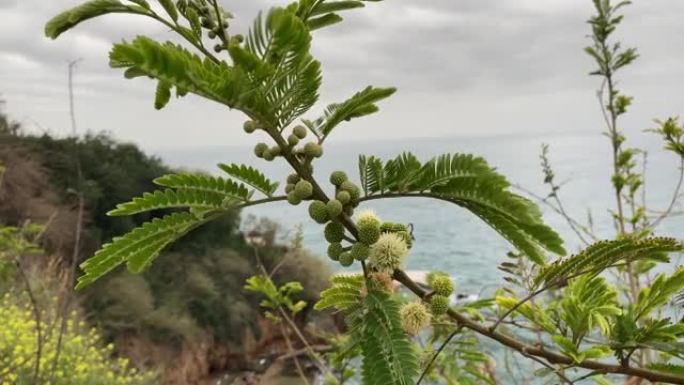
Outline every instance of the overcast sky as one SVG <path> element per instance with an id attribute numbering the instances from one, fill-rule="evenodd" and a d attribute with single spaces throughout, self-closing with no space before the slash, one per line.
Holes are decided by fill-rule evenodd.
<path id="1" fill-rule="evenodd" d="M 383 103 L 379 114 L 350 123 L 336 135 L 339 140 L 370 138 L 462 136 L 554 132 L 583 132 L 600 130 L 600 117 L 594 94 L 599 79 L 587 76 L 593 65 L 581 50 L 588 43 L 586 19 L 592 14 L 591 0 L 386 0 L 346 14 L 345 23 L 314 34 L 314 54 L 323 64 L 324 85 L 321 103 L 309 113 L 316 118 L 325 103 L 338 101 L 368 85 L 399 87 L 399 93 Z M 43 23 L 61 10 L 80 2 L 76 0 L 0 0 L 0 89 L 7 113 L 36 130 L 40 127 L 58 135 L 70 132 L 67 93 L 67 61 L 80 58 L 75 80 L 76 110 L 80 130 L 107 131 L 119 139 L 137 142 L 147 149 L 225 144 L 242 144 L 253 141 L 241 132 L 242 114 L 195 97 L 173 100 L 164 111 L 153 110 L 154 83 L 146 79 L 125 80 L 120 70 L 107 68 L 107 53 L 112 43 L 144 34 L 161 40 L 172 37 L 163 28 L 141 17 L 114 15 L 89 21 L 51 42 L 43 36 Z M 637 63 L 622 75 L 621 87 L 636 97 L 634 109 L 626 123 L 628 130 L 648 129 L 653 118 L 684 113 L 684 0 L 636 0 L 629 9 L 619 35 L 627 45 L 638 46 L 641 56 Z M 234 31 L 243 30 L 260 9 L 287 2 L 274 0 L 222 0 L 224 7 L 235 13 Z"/>

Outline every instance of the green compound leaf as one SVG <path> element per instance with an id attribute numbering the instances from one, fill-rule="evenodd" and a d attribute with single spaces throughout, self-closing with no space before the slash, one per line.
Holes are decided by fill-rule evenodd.
<path id="1" fill-rule="evenodd" d="M 230 176 L 252 187 L 261 192 L 268 197 L 272 196 L 279 186 L 279 182 L 274 182 L 269 179 L 260 171 L 250 166 L 235 164 L 224 164 L 222 163 L 217 166 Z"/>
<path id="2" fill-rule="evenodd" d="M 631 262 L 639 260 L 654 260 L 664 262 L 670 261 L 666 253 L 684 251 L 684 244 L 674 238 L 658 237 L 653 237 L 640 240 L 631 238 L 627 238 L 616 240 L 606 240 L 597 242 L 589 246 L 580 252 L 567 258 L 559 260 L 544 268 L 534 279 L 535 286 L 558 283 L 574 275 L 586 273 L 595 275 L 610 267 L 623 262 Z"/>
<path id="3" fill-rule="evenodd" d="M 362 374 L 364 385 L 413 385 L 419 371 L 418 355 L 409 341 L 401 326 L 399 311 L 399 304 L 386 293 L 374 290 L 370 290 L 364 300 L 363 337 L 361 344 L 363 351 Z"/>
<path id="4" fill-rule="evenodd" d="M 55 40 L 58 36 L 82 22 L 92 18 L 111 13 L 145 13 L 145 9 L 139 6 L 127 6 L 117 0 L 92 0 L 84 3 L 59 14 L 51 19 L 45 26 L 44 31 L 46 36 Z"/>
<path id="5" fill-rule="evenodd" d="M 138 273 L 148 266 L 168 244 L 173 242 L 204 221 L 200 218 L 187 212 L 169 214 L 161 218 L 156 218 L 140 226 L 123 236 L 114 238 L 112 242 L 106 244 L 93 256 L 80 265 L 84 273 L 78 280 L 77 289 L 83 288 L 120 265 L 126 262 L 130 271 Z"/>

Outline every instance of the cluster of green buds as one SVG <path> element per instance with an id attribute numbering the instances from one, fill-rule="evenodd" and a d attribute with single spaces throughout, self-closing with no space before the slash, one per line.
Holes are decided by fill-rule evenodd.
<path id="1" fill-rule="evenodd" d="M 454 284 L 450 277 L 444 273 L 439 272 L 429 274 L 426 281 L 432 290 L 432 294 L 430 297 L 430 305 L 433 315 L 438 316 L 444 314 L 448 311 L 450 303 L 449 298 L 454 291 Z"/>
<path id="2" fill-rule="evenodd" d="M 415 335 L 430 324 L 431 320 L 443 315 L 447 313 L 450 307 L 450 297 L 454 290 L 454 285 L 451 279 L 446 273 L 440 272 L 431 272 L 426 279 L 433 292 L 423 301 L 416 301 L 408 303 L 402 306 L 400 312 L 402 327 L 408 334 Z M 426 305 L 429 305 L 429 309 Z"/>
<path id="3" fill-rule="evenodd" d="M 316 141 L 308 142 L 298 148 L 296 148 L 300 143 L 300 141 L 306 138 L 308 130 L 305 126 L 299 125 L 293 128 L 291 133 L 287 138 L 287 142 L 289 147 L 295 156 L 301 161 L 307 163 L 316 158 L 320 158 L 323 154 L 322 146 Z"/>

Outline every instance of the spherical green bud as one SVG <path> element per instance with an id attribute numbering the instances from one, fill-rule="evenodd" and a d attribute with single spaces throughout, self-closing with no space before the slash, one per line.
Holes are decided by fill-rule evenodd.
<path id="1" fill-rule="evenodd" d="M 406 332 L 412 335 L 416 335 L 421 330 L 429 325 L 431 321 L 431 316 L 427 309 L 421 302 L 416 301 L 404 305 L 400 310 L 400 314 L 402 327 Z"/>
<path id="2" fill-rule="evenodd" d="M 372 226 L 377 227 L 380 232 L 381 230 L 381 223 L 379 218 L 374 211 L 370 210 L 363 210 L 358 216 L 356 222 L 359 227 Z"/>
<path id="3" fill-rule="evenodd" d="M 212 30 L 208 32 L 207 35 L 210 39 L 212 39 L 216 38 L 217 34 Z"/>
<path id="4" fill-rule="evenodd" d="M 337 222 L 330 222 L 325 226 L 324 233 L 325 239 L 329 242 L 333 243 L 342 241 L 344 237 L 345 230 L 343 225 Z"/>
<path id="5" fill-rule="evenodd" d="M 260 158 L 263 157 L 264 152 L 268 150 L 268 145 L 265 143 L 259 143 L 255 146 L 254 150 L 254 154 L 258 157 Z"/>
<path id="6" fill-rule="evenodd" d="M 298 174 L 294 173 L 287 176 L 287 183 L 294 184 L 295 184 L 300 180 L 300 176 Z"/>
<path id="7" fill-rule="evenodd" d="M 350 251 L 350 253 L 355 260 L 363 261 L 364 260 L 369 256 L 370 250 L 368 246 L 360 242 L 356 242 L 352 247 Z"/>
<path id="8" fill-rule="evenodd" d="M 288 194 L 294 191 L 295 185 L 290 183 L 286 184 L 286 185 L 284 190 L 286 194 Z"/>
<path id="9" fill-rule="evenodd" d="M 298 205 L 303 200 L 293 191 L 287 194 L 287 200 L 290 204 L 294 205 Z"/>
<path id="10" fill-rule="evenodd" d="M 338 186 L 339 186 L 344 182 L 348 180 L 347 174 L 345 172 L 341 171 L 334 171 L 330 176 L 330 181 L 333 185 Z"/>
<path id="11" fill-rule="evenodd" d="M 352 182 L 348 180 L 344 182 L 339 186 L 341 190 L 346 191 L 350 194 L 351 201 L 352 200 L 357 200 L 360 196 L 360 189 Z"/>
<path id="12" fill-rule="evenodd" d="M 450 306 L 450 302 L 449 297 L 435 294 L 430 299 L 430 306 L 432 314 L 436 316 L 441 315 L 446 313 Z"/>
<path id="13" fill-rule="evenodd" d="M 336 199 L 342 203 L 344 205 L 346 205 L 352 199 L 347 191 L 341 191 L 336 194 Z"/>
<path id="14" fill-rule="evenodd" d="M 317 143 L 313 142 L 309 142 L 305 144 L 304 149 L 305 155 L 312 158 L 317 158 L 321 156 L 322 156 L 323 152 L 322 147 Z"/>
<path id="15" fill-rule="evenodd" d="M 243 128 L 246 133 L 252 133 L 256 130 L 257 126 L 256 122 L 252 121 L 253 120 L 248 120 L 243 124 Z"/>
<path id="16" fill-rule="evenodd" d="M 439 295 L 446 296 L 450 296 L 453 292 L 454 288 L 452 280 L 447 276 L 443 275 L 439 275 L 434 277 L 432 281 L 431 286 L 435 293 Z"/>
<path id="17" fill-rule="evenodd" d="M 263 153 L 262 156 L 264 160 L 271 161 L 275 159 L 275 155 L 272 153 L 270 149 L 266 149 Z"/>
<path id="18" fill-rule="evenodd" d="M 217 53 L 221 52 L 224 48 L 223 44 L 216 44 L 215 46 L 214 44 L 213 50 Z"/>
<path id="19" fill-rule="evenodd" d="M 383 233 L 378 239 L 370 248 L 369 263 L 378 271 L 385 272 L 389 274 L 392 274 L 394 270 L 401 267 L 408 254 L 408 249 L 406 243 L 398 235 L 391 233 Z"/>
<path id="20" fill-rule="evenodd" d="M 379 227 L 374 225 L 368 225 L 366 226 L 358 226 L 358 232 L 359 240 L 363 243 L 370 246 L 379 240 L 380 234 Z"/>
<path id="21" fill-rule="evenodd" d="M 386 232 L 393 232 L 393 230 L 395 223 L 391 222 L 383 222 L 380 227 L 381 232 L 385 233 Z"/>
<path id="22" fill-rule="evenodd" d="M 296 194 L 301 198 L 299 199 L 306 199 L 310 197 L 312 195 L 313 191 L 313 185 L 309 182 L 305 180 L 300 180 L 295 184 L 295 188 L 294 190 Z"/>
<path id="23" fill-rule="evenodd" d="M 300 139 L 304 139 L 305 138 L 307 134 L 307 130 L 305 126 L 300 125 L 293 128 L 293 133 L 296 137 Z"/>
<path id="24" fill-rule="evenodd" d="M 326 206 L 327 212 L 328 210 L 328 215 L 330 218 L 334 218 L 338 216 L 342 213 L 343 209 L 343 206 L 341 202 L 335 199 L 332 199 L 327 202 Z"/>
<path id="25" fill-rule="evenodd" d="M 329 258 L 334 261 L 338 261 L 340 256 L 343 252 L 343 246 L 338 242 L 334 242 L 336 243 L 332 243 L 328 246 L 327 253 Z"/>
<path id="26" fill-rule="evenodd" d="M 288 139 L 288 144 L 293 147 L 297 145 L 299 143 L 299 139 L 296 135 L 292 134 L 288 136 L 287 141 Z"/>
<path id="27" fill-rule="evenodd" d="M 343 253 L 339 255 L 339 262 L 342 266 L 347 267 L 353 264 L 354 260 L 353 256 L 348 252 L 343 252 Z"/>
<path id="28" fill-rule="evenodd" d="M 329 218 L 325 203 L 321 201 L 315 200 L 309 206 L 309 214 L 314 221 L 321 224 L 327 222 Z"/>
<path id="29" fill-rule="evenodd" d="M 244 36 L 240 34 L 236 34 L 232 36 L 232 40 L 233 39 L 238 43 L 242 43 L 244 40 Z"/>

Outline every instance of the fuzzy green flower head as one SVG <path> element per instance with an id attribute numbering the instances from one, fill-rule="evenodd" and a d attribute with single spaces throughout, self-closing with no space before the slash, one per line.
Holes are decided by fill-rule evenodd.
<path id="1" fill-rule="evenodd" d="M 305 180 L 300 180 L 295 184 L 295 188 L 294 191 L 300 199 L 305 199 L 310 197 L 313 193 L 313 185 L 309 182 Z"/>
<path id="2" fill-rule="evenodd" d="M 351 198 L 349 192 L 345 191 L 341 191 L 336 194 L 336 199 L 342 203 L 344 205 L 345 205 L 350 202 Z"/>
<path id="3" fill-rule="evenodd" d="M 339 262 L 343 267 L 347 267 L 353 264 L 354 260 L 353 255 L 352 257 L 351 253 L 345 251 L 339 255 Z"/>
<path id="4" fill-rule="evenodd" d="M 326 207 L 328 214 L 330 218 L 334 218 L 338 216 L 342 213 L 343 209 L 343 204 L 339 201 L 335 199 L 332 199 L 327 202 Z"/>
<path id="5" fill-rule="evenodd" d="M 268 151 L 269 146 L 265 143 L 262 142 L 255 145 L 254 152 L 255 155 L 260 158 L 263 157 L 265 152 Z"/>
<path id="6" fill-rule="evenodd" d="M 351 248 L 350 253 L 353 257 L 355 260 L 362 261 L 368 258 L 370 251 L 369 247 L 361 242 L 356 242 Z"/>
<path id="7" fill-rule="evenodd" d="M 302 199 L 293 191 L 287 193 L 287 201 L 292 205 L 297 205 L 301 203 Z"/>
<path id="8" fill-rule="evenodd" d="M 318 200 L 314 200 L 309 206 L 309 213 L 311 218 L 315 221 L 320 224 L 326 223 L 329 219 L 328 214 L 325 203 Z"/>
<path id="9" fill-rule="evenodd" d="M 394 270 L 401 267 L 408 254 L 408 248 L 405 241 L 397 235 L 392 233 L 386 233 L 380 235 L 377 241 L 371 246 L 369 260 L 370 264 L 378 271 L 392 274 Z"/>
<path id="10" fill-rule="evenodd" d="M 441 295 L 435 294 L 430 299 L 430 306 L 432 314 L 436 316 L 444 314 L 448 311 L 450 304 L 449 297 Z"/>
<path id="11" fill-rule="evenodd" d="M 358 214 L 356 222 L 359 227 L 372 226 L 380 228 L 381 222 L 379 218 L 374 211 L 370 210 L 364 210 Z"/>
<path id="12" fill-rule="evenodd" d="M 293 134 L 299 139 L 303 139 L 305 138 L 307 134 L 307 130 L 306 127 L 300 125 L 293 128 Z"/>
<path id="13" fill-rule="evenodd" d="M 256 122 L 255 122 L 251 120 L 248 120 L 244 123 L 243 128 L 246 133 L 253 133 L 256 129 L 257 127 Z"/>
<path id="14" fill-rule="evenodd" d="M 337 242 L 341 242 L 343 239 L 345 231 L 343 225 L 338 222 L 330 222 L 325 226 L 324 233 L 325 238 L 327 241 L 332 243 Z"/>
<path id="15" fill-rule="evenodd" d="M 431 286 L 435 293 L 442 296 L 450 296 L 454 290 L 454 286 L 452 281 L 450 277 L 445 275 L 439 275 L 434 277 L 432 281 Z"/>
<path id="16" fill-rule="evenodd" d="M 313 158 L 317 158 L 322 156 L 323 152 L 323 150 L 321 146 L 317 143 L 313 142 L 309 142 L 304 145 L 304 152 L 308 157 Z"/>
<path id="17" fill-rule="evenodd" d="M 430 324 L 431 320 L 431 315 L 425 306 L 421 302 L 416 301 L 403 305 L 400 312 L 402 328 L 410 335 L 415 335 Z"/>
<path id="18" fill-rule="evenodd" d="M 337 242 L 335 242 L 330 244 L 327 250 L 328 257 L 332 260 L 334 261 L 338 261 L 341 254 L 343 253 L 344 249 L 341 243 Z"/>
<path id="19" fill-rule="evenodd" d="M 335 171 L 331 173 L 330 177 L 330 181 L 333 185 L 338 186 L 339 186 L 343 183 L 348 180 L 348 178 L 347 174 L 343 171 Z"/>

